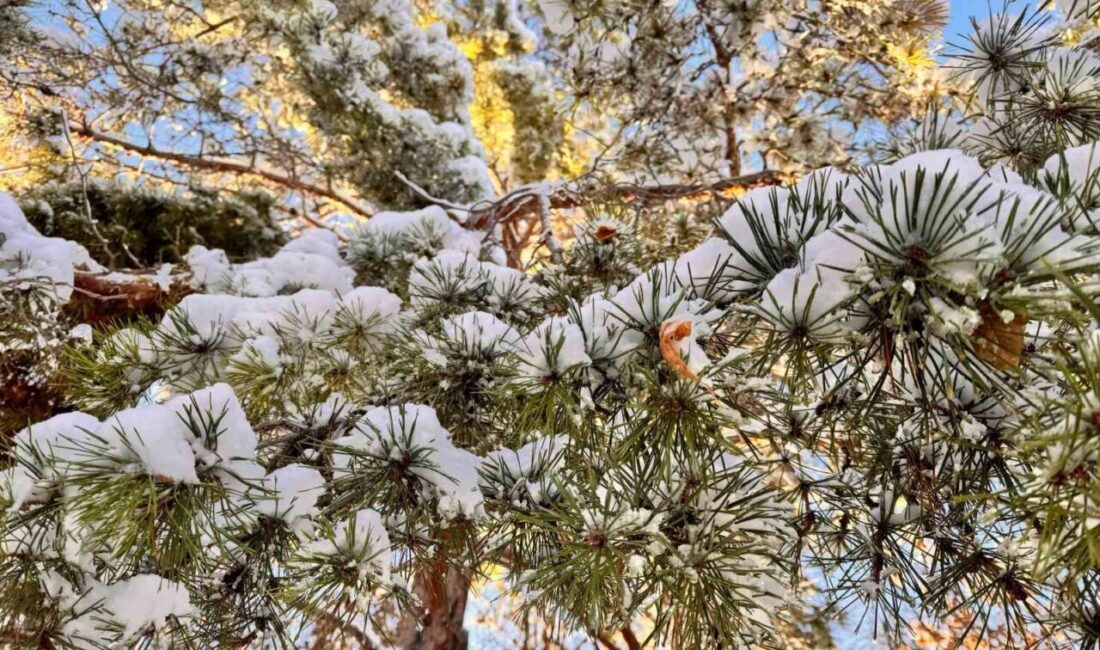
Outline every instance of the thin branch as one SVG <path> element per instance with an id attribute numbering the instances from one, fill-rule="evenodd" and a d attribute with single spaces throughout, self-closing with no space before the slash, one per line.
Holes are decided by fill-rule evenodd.
<path id="1" fill-rule="evenodd" d="M 211 171 L 257 176 L 287 188 L 323 197 L 341 204 L 357 215 L 367 218 L 373 217 L 373 211 L 362 205 L 355 199 L 330 188 L 305 181 L 299 178 L 249 164 L 218 158 L 210 158 L 170 151 L 160 150 L 151 145 L 140 145 L 93 129 L 86 125 L 78 125 L 73 128 L 74 132 L 91 140 L 120 148 L 133 153 L 178 163 L 189 167 Z M 329 227 L 317 221 L 314 225 Z"/>
<path id="2" fill-rule="evenodd" d="M 110 243 L 99 231 L 98 222 L 94 216 L 89 197 L 87 172 L 83 168 L 82 162 L 77 153 L 71 134 L 69 119 L 66 111 L 62 110 L 61 115 L 62 129 L 70 154 L 74 170 L 77 174 L 80 182 L 82 193 L 82 202 L 86 220 L 90 226 L 93 234 L 102 246 L 107 254 L 113 256 Z M 121 242 L 121 247 L 132 264 L 140 267 L 141 263 L 129 249 L 125 242 Z"/>
<path id="3" fill-rule="evenodd" d="M 395 176 L 407 186 L 415 193 L 429 203 L 450 209 L 465 212 L 469 212 L 471 208 L 433 196 L 420 186 L 415 183 L 398 170 L 394 172 Z"/>

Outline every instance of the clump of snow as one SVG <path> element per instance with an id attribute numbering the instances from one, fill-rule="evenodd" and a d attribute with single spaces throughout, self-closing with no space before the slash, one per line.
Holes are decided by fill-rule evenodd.
<path id="1" fill-rule="evenodd" d="M 482 264 L 473 255 L 451 251 L 443 251 L 432 258 L 423 258 L 417 261 L 409 275 L 408 279 L 410 302 L 414 308 L 431 307 L 451 297 L 477 296 L 488 292 L 490 279 L 482 272 Z"/>
<path id="2" fill-rule="evenodd" d="M 184 259 L 191 272 L 191 282 L 193 287 L 212 289 L 226 286 L 231 278 L 231 265 L 224 251 L 217 249 L 210 249 L 201 245 L 193 245 L 185 255 Z"/>
<path id="3" fill-rule="evenodd" d="M 193 246 L 184 257 L 192 271 L 192 284 L 210 293 L 225 293 L 251 297 L 269 297 L 307 288 L 343 293 L 351 290 L 354 273 L 341 259 L 335 234 L 326 230 L 314 230 L 305 233 L 287 243 L 273 256 L 239 264 L 230 264 L 223 251 L 208 249 L 202 246 Z"/>
<path id="4" fill-rule="evenodd" d="M 557 490 L 553 482 L 554 474 L 564 465 L 564 452 L 569 440 L 567 436 L 547 436 L 535 440 L 515 450 L 499 449 L 487 455 L 479 470 L 482 490 L 498 499 L 539 503 L 556 496 Z"/>
<path id="5" fill-rule="evenodd" d="M 19 284 L 37 283 L 44 281 L 52 284 L 57 295 L 63 301 L 68 301 L 73 291 L 74 277 L 74 268 L 83 267 L 89 270 L 101 270 L 82 246 L 64 239 L 42 236 L 27 220 L 13 198 L 6 193 L 0 191 L 0 282 Z"/>
<path id="6" fill-rule="evenodd" d="M 75 647 L 100 647 L 101 643 L 112 640 L 122 644 L 130 644 L 148 629 L 162 630 L 171 618 L 185 619 L 194 615 L 189 593 L 185 586 L 153 574 L 139 574 L 109 585 L 96 584 L 76 601 L 72 608 L 83 613 L 62 625 L 61 632 Z M 71 590 L 71 586 L 54 590 L 60 598 Z"/>
<path id="7" fill-rule="evenodd" d="M 44 501 L 52 495 L 57 486 L 57 482 L 65 476 L 65 463 L 78 458 L 93 434 L 100 426 L 99 419 L 84 413 L 72 412 L 57 415 L 45 421 L 34 424 L 18 432 L 13 439 L 13 453 L 18 464 L 4 471 L 0 480 L 0 488 L 16 510 L 26 503 Z"/>
<path id="8" fill-rule="evenodd" d="M 232 388 L 223 382 L 190 394 L 173 398 L 160 407 L 172 411 L 183 425 L 186 437 L 191 446 L 200 467 L 212 467 L 224 464 L 231 466 L 236 461 L 251 461 L 255 459 L 257 438 Z"/>
<path id="9" fill-rule="evenodd" d="M 846 333 L 850 329 L 845 320 L 846 312 L 841 308 L 852 299 L 853 292 L 848 284 L 832 279 L 823 279 L 813 272 L 804 272 L 796 268 L 781 271 L 768 285 L 758 304 L 750 307 L 777 330 L 794 337 L 806 337 L 821 341 L 831 340 Z"/>
<path id="10" fill-rule="evenodd" d="M 452 445 L 450 433 L 440 424 L 434 408 L 416 404 L 406 404 L 401 406 L 381 407 L 368 411 L 350 434 L 335 441 L 339 447 L 345 447 L 347 451 L 334 453 L 333 463 L 345 475 L 354 475 L 356 463 L 367 462 L 388 463 L 390 459 L 410 461 L 406 471 L 417 479 L 426 497 L 434 497 L 437 501 L 437 511 L 443 518 L 452 519 L 460 516 L 476 520 L 484 516 L 483 499 L 478 486 L 478 468 L 484 459 Z"/>
<path id="11" fill-rule="evenodd" d="M 457 348 L 469 359 L 481 359 L 497 356 L 515 349 L 519 342 L 519 334 L 513 327 L 489 313 L 474 311 L 465 313 L 443 320 L 441 324 L 442 335 L 448 345 L 448 349 Z"/>
<path id="12" fill-rule="evenodd" d="M 60 415 L 22 430 L 14 437 L 14 454 L 19 463 L 7 479 L 16 505 L 48 497 L 59 481 L 70 475 L 90 475 L 99 473 L 132 472 L 145 474 L 173 483 L 194 484 L 200 481 L 196 470 L 215 467 L 230 468 L 238 461 L 252 461 L 255 457 L 256 437 L 232 389 L 227 384 L 218 384 L 191 394 L 176 397 L 163 404 L 150 403 L 117 412 L 102 422 L 87 414 L 77 412 Z"/>
<path id="13" fill-rule="evenodd" d="M 239 365 L 254 367 L 262 366 L 270 373 L 276 376 L 281 372 L 283 361 L 279 342 L 274 336 L 266 335 L 260 335 L 244 341 L 240 349 L 229 360 Z"/>
<path id="14" fill-rule="evenodd" d="M 520 341 L 517 347 L 520 364 L 518 378 L 520 382 L 546 382 L 561 376 L 578 367 L 590 365 L 591 359 L 586 351 L 584 334 L 579 326 L 561 317 L 551 317 L 542 322 Z"/>
<path id="15" fill-rule="evenodd" d="M 255 498 L 256 512 L 273 519 L 279 519 L 287 523 L 293 531 L 301 531 L 308 527 L 308 520 L 318 513 L 317 502 L 325 490 L 325 481 L 319 471 L 314 468 L 299 464 L 290 464 L 273 471 L 264 478 L 261 493 Z"/>
<path id="16" fill-rule="evenodd" d="M 1056 185 L 1059 179 L 1066 179 L 1072 194 L 1083 197 L 1083 201 L 1077 201 L 1078 205 L 1071 205 L 1075 212 L 1079 212 L 1074 221 L 1074 226 L 1081 228 L 1088 226 L 1096 227 L 1100 222 L 1100 143 L 1091 143 L 1068 149 L 1061 153 L 1051 156 L 1044 164 L 1043 170 L 1048 176 L 1048 184 Z"/>
<path id="17" fill-rule="evenodd" d="M 387 334 L 394 331 L 399 323 L 399 317 L 402 307 L 402 302 L 400 297 L 380 287 L 370 287 L 360 286 L 343 295 L 337 302 L 337 328 L 341 331 L 347 331 L 357 328 L 363 329 L 365 334 Z"/>
<path id="18" fill-rule="evenodd" d="M 284 245 L 279 251 L 284 252 L 290 252 L 317 255 L 324 257 L 339 265 L 343 263 L 340 253 L 340 241 L 338 236 L 330 230 L 317 228 L 303 232 Z"/>
<path id="19" fill-rule="evenodd" d="M 867 255 L 893 263 L 907 263 L 915 259 L 937 271 L 943 279 L 961 288 L 976 286 L 995 266 L 1002 252 L 999 239 L 987 217 L 973 214 L 973 207 L 990 189 L 992 182 L 979 162 L 955 149 L 915 153 L 887 166 L 876 167 L 866 172 L 844 192 L 843 199 L 846 208 L 858 223 L 844 227 L 845 234 L 866 249 Z"/>
<path id="20" fill-rule="evenodd" d="M 724 239 L 712 237 L 690 251 L 680 256 L 675 263 L 675 272 L 677 279 L 682 286 L 686 287 L 692 296 L 720 303 L 734 299 L 739 291 L 751 289 L 753 284 L 740 279 L 735 266 L 731 262 L 741 260 L 740 253 Z"/>
<path id="21" fill-rule="evenodd" d="M 166 481 L 195 484 L 199 482 L 195 466 L 196 460 L 185 426 L 173 409 L 158 405 L 149 405 L 124 410 L 116 413 L 103 422 L 96 433 L 98 443 L 104 446 L 102 450 L 105 456 L 123 463 L 122 469 L 144 473 Z M 98 451 L 96 445 L 88 449 L 89 458 L 85 462 L 95 462 Z"/>
<path id="22" fill-rule="evenodd" d="M 389 580 L 391 542 L 380 513 L 371 509 L 360 509 L 349 519 L 337 525 L 331 538 L 318 539 L 306 546 L 307 553 L 320 556 L 345 558 L 356 563 L 358 568 L 371 571 L 384 582 Z"/>

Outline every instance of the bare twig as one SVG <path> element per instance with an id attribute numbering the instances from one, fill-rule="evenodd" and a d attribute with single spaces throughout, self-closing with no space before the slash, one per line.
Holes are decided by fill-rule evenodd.
<path id="1" fill-rule="evenodd" d="M 469 212 L 471 208 L 433 196 L 420 186 L 413 182 L 400 171 L 395 171 L 395 176 L 407 186 L 415 193 L 430 204 L 438 205 L 449 209 L 464 212 Z"/>
<path id="2" fill-rule="evenodd" d="M 93 213 L 88 192 L 88 178 L 71 136 L 71 131 L 67 112 L 62 109 L 61 114 L 62 129 L 70 154 L 74 169 L 78 176 L 81 185 L 84 213 L 93 234 L 104 249 L 106 254 L 113 257 L 112 245 L 99 231 L 98 222 Z M 141 266 L 141 262 L 132 254 L 125 242 L 121 242 L 121 246 L 132 264 L 136 266 Z"/>

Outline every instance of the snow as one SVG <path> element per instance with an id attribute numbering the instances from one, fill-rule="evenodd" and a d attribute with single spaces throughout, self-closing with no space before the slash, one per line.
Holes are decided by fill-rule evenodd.
<path id="1" fill-rule="evenodd" d="M 299 464 L 291 464 L 274 470 L 263 479 L 263 492 L 255 499 L 257 513 L 273 519 L 279 519 L 285 522 L 294 530 L 300 530 L 304 524 L 303 520 L 309 519 L 318 513 L 317 502 L 325 490 L 325 480 L 317 469 Z"/>
<path id="2" fill-rule="evenodd" d="M 12 441 L 13 454 L 20 464 L 10 469 L 4 478 L 6 495 L 12 502 L 11 509 L 18 509 L 25 503 L 45 500 L 53 493 L 59 480 L 65 476 L 67 462 L 79 458 L 84 448 L 89 444 L 91 435 L 101 426 L 99 420 L 88 414 L 77 412 L 58 414 L 47 420 L 32 425 L 16 433 Z"/>
<path id="3" fill-rule="evenodd" d="M 610 363 L 625 363 L 633 352 L 644 344 L 644 334 L 638 330 L 626 328 L 617 316 L 618 308 L 613 302 L 598 295 L 594 295 L 587 298 L 577 309 L 572 318 L 579 326 L 584 336 L 586 353 L 594 362 L 599 362 L 603 365 Z"/>
<path id="4" fill-rule="evenodd" d="M 371 332 L 388 333 L 395 330 L 402 307 L 402 302 L 400 297 L 380 287 L 368 287 L 360 286 L 345 294 L 337 302 L 337 310 L 341 317 L 349 319 L 351 323 L 363 327 L 368 327 Z"/>
<path id="5" fill-rule="evenodd" d="M 841 280 L 853 273 L 866 262 L 864 250 L 848 238 L 834 230 L 828 230 L 808 239 L 802 250 L 803 263 L 807 269 L 813 269 L 825 280 Z"/>
<path id="6" fill-rule="evenodd" d="M 279 251 L 288 252 L 309 254 L 322 256 L 339 265 L 343 264 L 340 254 L 340 240 L 334 232 L 325 229 L 315 228 L 301 233 L 286 244 Z"/>
<path id="7" fill-rule="evenodd" d="M 152 574 L 140 574 L 104 588 L 103 607 L 118 621 L 124 625 L 124 636 L 129 637 L 142 631 L 151 626 L 160 628 L 168 617 L 186 617 L 191 615 L 190 595 L 185 587 Z"/>
<path id="8" fill-rule="evenodd" d="M 340 293 L 351 291 L 354 272 L 338 260 L 334 260 L 327 256 L 284 249 L 265 262 L 265 268 L 270 275 L 274 287 L 279 291 L 291 288 L 307 288 L 322 289 Z"/>
<path id="9" fill-rule="evenodd" d="M 556 494 L 556 488 L 553 482 L 554 474 L 564 466 L 564 452 L 570 440 L 567 435 L 541 437 L 515 450 L 502 448 L 488 454 L 480 468 L 482 489 L 498 498 L 509 499 L 525 497 L 535 504 Z"/>
<path id="10" fill-rule="evenodd" d="M 777 330 L 792 334 L 796 333 L 820 340 L 829 340 L 847 331 L 840 308 L 852 298 L 853 292 L 847 284 L 839 281 L 820 278 L 814 272 L 803 272 L 796 268 L 781 271 L 767 286 L 758 308 L 760 315 L 772 323 Z"/>
<path id="11" fill-rule="evenodd" d="M 45 237 L 29 224 L 13 198 L 6 193 L 0 191 L 0 282 L 11 282 L 19 284 L 46 281 L 52 284 L 59 299 L 67 302 L 72 293 L 74 280 L 74 267 L 81 267 L 95 271 L 103 270 L 91 258 L 85 249 L 77 244 L 60 238 Z"/>
<path id="12" fill-rule="evenodd" d="M 1076 218 L 1074 225 L 1079 228 L 1100 224 L 1100 143 L 1092 143 L 1068 149 L 1062 153 L 1053 155 L 1044 163 L 1043 170 L 1048 176 L 1047 184 L 1055 184 L 1059 178 L 1065 178 L 1068 182 L 1070 191 L 1076 195 L 1083 195 L 1084 213 Z"/>
<path id="13" fill-rule="evenodd" d="M 460 516 L 476 520 L 484 516 L 483 499 L 478 484 L 478 469 L 483 459 L 452 444 L 450 434 L 440 423 L 434 409 L 428 406 L 416 404 L 406 404 L 401 406 L 379 407 L 367 412 L 351 434 L 335 441 L 338 446 L 367 453 L 378 462 L 388 463 L 388 459 L 405 457 L 418 459 L 406 470 L 420 481 L 428 496 L 437 498 L 437 513 L 445 519 L 453 519 Z M 338 450 L 334 455 L 334 465 L 343 472 L 354 474 L 356 462 L 362 461 Z"/>
<path id="14" fill-rule="evenodd" d="M 198 430 L 185 426 L 185 433 L 200 466 L 215 466 L 224 461 L 255 460 L 257 438 L 232 388 L 223 382 L 187 395 L 176 397 L 168 401 L 161 407 L 174 413 L 181 423 L 189 423 Z"/>
<path id="15" fill-rule="evenodd" d="M 387 211 L 375 214 L 361 226 L 362 231 L 382 235 L 396 235 L 413 236 L 431 233 L 442 238 L 443 247 L 448 249 L 463 240 L 463 230 L 460 225 L 451 221 L 446 212 L 440 206 L 429 206 L 419 210 L 400 212 Z"/>
<path id="16" fill-rule="evenodd" d="M 681 311 L 685 311 L 689 303 L 678 285 L 671 263 L 664 263 L 640 275 L 612 296 L 610 300 L 614 310 L 612 315 L 630 327 L 644 331 Z"/>
<path id="17" fill-rule="evenodd" d="M 91 343 L 93 338 L 93 330 L 90 324 L 85 323 L 81 323 L 72 327 L 69 332 L 68 335 L 70 339 L 77 340 L 86 343 Z"/>
<path id="18" fill-rule="evenodd" d="M 487 163 L 477 156 L 470 155 L 454 159 L 448 162 L 447 169 L 451 173 L 465 185 L 476 189 L 478 193 L 475 197 L 475 201 L 492 199 L 495 195 L 494 189 L 490 177 L 490 172 Z"/>
<path id="19" fill-rule="evenodd" d="M 371 509 L 360 509 L 348 520 L 338 524 L 331 539 L 320 539 L 310 543 L 307 547 L 307 553 L 323 556 L 345 558 L 357 561 L 360 567 L 372 569 L 384 582 L 389 580 L 391 542 L 380 513 Z"/>
<path id="20" fill-rule="evenodd" d="M 408 279 L 410 302 L 413 308 L 421 308 L 433 305 L 444 297 L 471 294 L 482 289 L 489 281 L 482 271 L 482 263 L 470 254 L 444 250 L 432 258 L 422 258 L 415 263 Z"/>
<path id="21" fill-rule="evenodd" d="M 193 245 L 184 258 L 192 272 L 192 284 L 210 293 L 229 293 L 252 297 L 268 297 L 298 289 L 311 288 L 343 293 L 351 290 L 354 273 L 341 259 L 335 234 L 326 230 L 312 230 L 285 244 L 274 256 L 234 265 L 229 262 L 223 251 Z"/>
<path id="22" fill-rule="evenodd" d="M 185 619 L 194 615 L 189 593 L 185 586 L 153 574 L 139 574 L 110 585 L 96 584 L 79 598 L 73 608 L 82 612 L 79 616 L 64 623 L 60 632 L 74 646 L 80 648 L 100 647 L 114 637 L 124 644 L 132 643 L 149 628 L 162 629 L 170 617 Z M 61 597 L 72 587 L 55 584 L 55 589 Z"/>
<path id="23" fill-rule="evenodd" d="M 937 150 L 916 153 L 901 159 L 891 165 L 878 167 L 877 185 L 881 188 L 882 204 L 882 222 L 925 235 L 927 228 L 934 227 L 937 218 L 981 194 L 991 182 L 979 161 L 958 150 Z M 859 188 L 854 183 L 844 195 L 845 203 L 855 214 L 857 220 L 867 221 L 863 203 L 851 194 L 852 188 Z"/>
<path id="24" fill-rule="evenodd" d="M 268 335 L 261 335 L 244 341 L 239 351 L 232 356 L 230 360 L 242 365 L 260 364 L 269 369 L 273 375 L 277 375 L 281 372 L 283 360 L 280 350 L 280 344 L 275 337 Z"/>
<path id="25" fill-rule="evenodd" d="M 519 270 L 488 262 L 481 262 L 477 264 L 481 275 L 488 279 L 490 290 L 488 301 L 489 306 L 502 315 L 506 315 L 509 310 L 517 306 L 528 305 L 542 295 L 542 288 L 531 281 L 528 275 Z"/>
<path id="26" fill-rule="evenodd" d="M 784 188 L 758 188 L 747 193 L 725 212 L 719 220 L 720 227 L 728 239 L 748 256 L 757 256 L 761 252 L 760 241 L 778 241 L 787 234 L 778 230 L 780 224 L 773 219 L 765 218 L 775 212 L 783 214 L 790 199 L 790 191 Z M 758 215 L 766 217 L 762 219 L 752 218 Z"/>
<path id="27" fill-rule="evenodd" d="M 586 351 L 584 334 L 578 325 L 560 317 L 551 317 L 542 322 L 520 341 L 517 347 L 520 362 L 519 379 L 537 382 L 550 378 L 560 376 L 575 368 L 591 364 L 591 359 Z"/>
<path id="28" fill-rule="evenodd" d="M 274 326 L 292 324 L 318 333 L 328 327 L 336 312 L 336 300 L 331 292 L 317 289 L 303 289 L 290 296 L 244 297 L 220 294 L 192 294 L 183 298 L 177 306 L 163 317 L 160 326 L 161 331 L 172 332 L 178 330 L 173 319 L 184 315 L 200 340 L 213 343 L 220 342 L 225 347 L 230 343 L 222 340 L 226 335 L 240 333 L 250 336 L 274 334 Z"/>
<path id="29" fill-rule="evenodd" d="M 740 291 L 752 288 L 752 284 L 743 282 L 738 280 L 739 275 L 731 265 L 731 261 L 738 261 L 742 259 L 740 253 L 724 239 L 712 237 L 690 251 L 680 256 L 675 262 L 675 274 L 680 284 L 688 289 L 693 297 L 703 298 L 715 302 L 726 302 L 734 299 Z"/>
<path id="30" fill-rule="evenodd" d="M 301 409 L 294 407 L 289 409 L 288 418 L 297 425 L 310 430 L 329 429 L 330 435 L 339 431 L 341 425 L 345 424 L 352 415 L 353 406 L 341 393 L 335 392 L 322 401 Z"/>
<path id="31" fill-rule="evenodd" d="M 195 469 L 196 459 L 185 426 L 172 408 L 156 404 L 123 410 L 116 413 L 101 424 L 96 434 L 106 445 L 104 453 L 123 462 L 133 461 L 138 466 L 133 469 L 169 482 L 197 484 L 199 480 Z"/>
<path id="32" fill-rule="evenodd" d="M 925 259 L 924 263 L 935 269 L 944 280 L 960 288 L 974 287 L 980 284 L 982 278 L 993 271 L 1002 253 L 1000 240 L 987 216 L 975 215 L 973 210 L 991 191 L 993 183 L 977 160 L 955 150 L 920 152 L 906 157 L 891 165 L 878 167 L 864 174 L 844 192 L 843 201 L 858 223 L 841 225 L 844 234 L 866 249 L 867 255 L 894 263 L 906 263 L 917 249 Z"/>
<path id="33" fill-rule="evenodd" d="M 49 489 L 43 489 L 37 485 L 36 477 L 28 468 L 21 466 L 15 466 L 0 470 L 0 500 L 10 503 L 9 510 L 18 511 L 24 504 L 44 501 L 49 498 L 50 493 Z"/>
<path id="34" fill-rule="evenodd" d="M 193 484 L 200 482 L 195 466 L 210 467 L 238 460 L 250 460 L 255 457 L 256 437 L 232 389 L 227 384 L 218 384 L 191 394 L 176 397 L 163 404 L 151 403 L 117 412 L 102 422 L 89 415 L 77 412 L 62 414 L 22 430 L 14 438 L 15 455 L 25 467 L 33 469 L 42 480 L 29 484 L 19 475 L 9 476 L 9 484 L 18 490 L 19 503 L 48 496 L 57 481 L 71 474 L 92 474 L 102 472 L 138 472 L 176 483 Z"/>
<path id="35" fill-rule="evenodd" d="M 977 311 L 964 305 L 960 306 L 951 305 L 938 296 L 930 298 L 929 303 L 930 312 L 937 320 L 933 323 L 937 331 L 942 335 L 960 334 L 969 336 L 981 323 L 981 316 Z"/>
<path id="36" fill-rule="evenodd" d="M 47 420 L 31 425 L 14 435 L 13 444 L 16 454 L 22 462 L 34 463 L 36 459 L 40 458 L 45 462 L 34 465 L 44 470 L 52 463 L 72 458 L 79 444 L 100 427 L 100 421 L 89 414 L 78 412 L 70 412 L 57 415 Z"/>
<path id="37" fill-rule="evenodd" d="M 442 336 L 449 342 L 458 346 L 469 359 L 476 359 L 498 355 L 514 349 L 519 343 L 519 335 L 513 327 L 489 313 L 478 311 L 472 311 L 445 319 L 441 323 Z"/>

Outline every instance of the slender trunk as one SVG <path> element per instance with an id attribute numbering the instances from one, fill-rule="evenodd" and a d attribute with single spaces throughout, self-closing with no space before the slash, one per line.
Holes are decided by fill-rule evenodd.
<path id="1" fill-rule="evenodd" d="M 415 593 L 421 600 L 423 607 L 418 622 L 411 621 L 402 637 L 401 646 L 407 650 L 466 650 L 468 646 L 468 636 L 463 624 L 470 582 L 469 572 L 453 567 L 448 567 L 440 558 L 431 562 L 417 578 L 414 588 Z"/>

